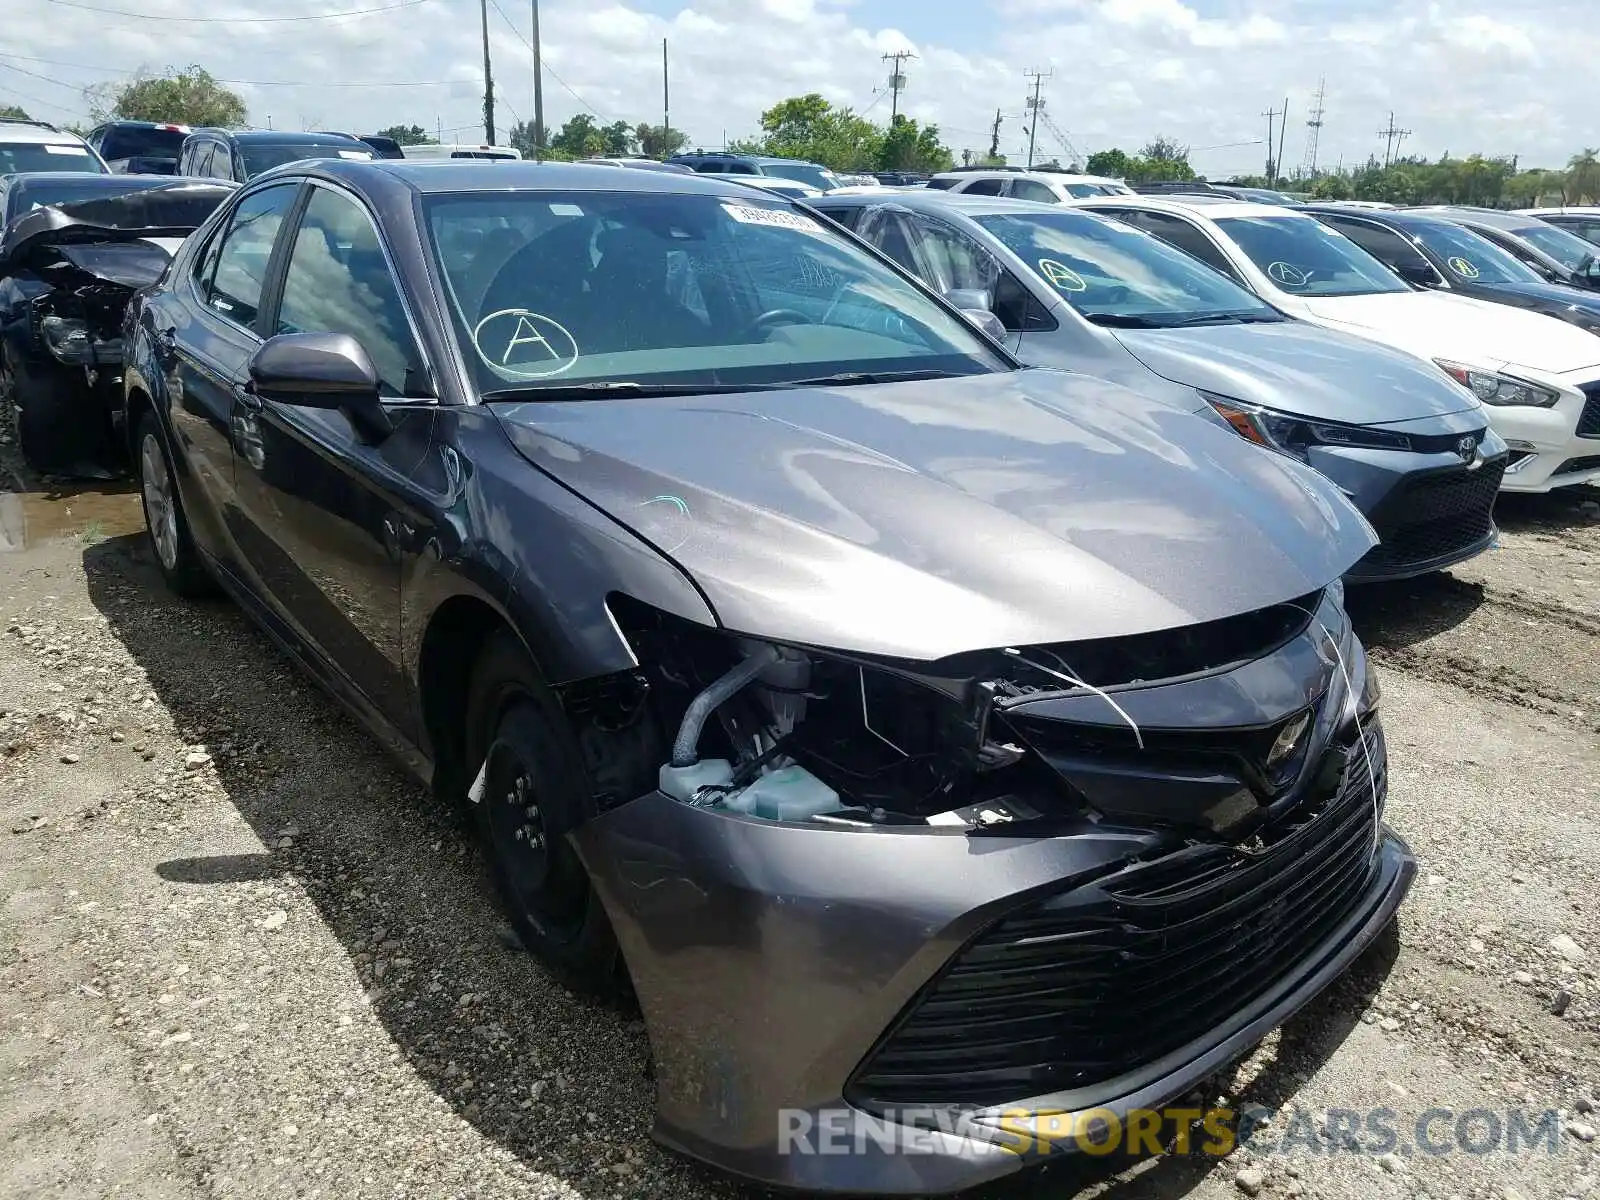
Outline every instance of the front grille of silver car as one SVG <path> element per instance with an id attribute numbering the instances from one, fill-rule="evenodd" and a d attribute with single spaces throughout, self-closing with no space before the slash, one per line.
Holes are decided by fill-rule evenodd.
<path id="1" fill-rule="evenodd" d="M 1192 845 L 1028 905 L 990 926 L 927 985 L 857 1072 L 846 1092 L 852 1103 L 868 1111 L 991 1106 L 1094 1085 L 1128 1074 L 1213 1033 L 1310 967 L 1324 945 L 1358 905 L 1375 871 L 1375 826 L 1387 785 L 1382 731 L 1374 718 L 1367 726 L 1367 755 L 1354 738 L 1327 751 L 1345 760 L 1334 795 L 1302 805 L 1248 848 L 1213 844 Z"/>

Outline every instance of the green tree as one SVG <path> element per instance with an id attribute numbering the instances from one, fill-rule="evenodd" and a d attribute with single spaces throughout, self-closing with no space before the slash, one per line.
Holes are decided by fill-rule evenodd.
<path id="1" fill-rule="evenodd" d="M 390 138 L 401 146 L 414 145 L 435 144 L 436 139 L 430 136 L 419 126 L 414 124 L 407 126 L 396 125 L 378 131 L 374 136 Z"/>
<path id="2" fill-rule="evenodd" d="M 917 120 L 903 115 L 896 115 L 880 139 L 876 168 L 883 171 L 902 170 L 932 173 L 945 170 L 954 164 L 953 153 L 940 142 L 937 125 L 918 126 Z"/>
<path id="3" fill-rule="evenodd" d="M 157 77 L 141 76 L 123 85 L 104 85 L 86 90 L 91 109 L 97 119 L 112 118 L 222 127 L 240 126 L 246 122 L 247 110 L 243 99 L 221 84 L 203 68 L 193 64 L 185 69 L 169 68 L 167 74 Z"/>
<path id="4" fill-rule="evenodd" d="M 22 107 L 12 104 L 0 106 L 0 120 L 16 120 L 27 121 L 31 119 L 28 113 Z"/>
<path id="5" fill-rule="evenodd" d="M 761 125 L 765 135 L 760 144 L 764 153 L 816 162 L 837 170 L 852 171 L 870 169 L 879 159 L 883 134 L 877 127 L 847 108 L 835 108 L 819 94 L 811 94 L 785 99 L 762 114 Z"/>
<path id="6" fill-rule="evenodd" d="M 637 139 L 634 127 L 624 120 L 618 120 L 600 130 L 604 143 L 604 154 L 611 157 L 624 157 L 632 155 L 636 149 Z"/>
<path id="7" fill-rule="evenodd" d="M 1120 149 L 1113 148 L 1095 153 L 1089 156 L 1085 168 L 1088 174 L 1112 178 L 1127 178 L 1132 168 L 1132 160 Z"/>
<path id="8" fill-rule="evenodd" d="M 587 113 L 578 113 L 566 121 L 558 133 L 552 137 L 550 143 L 551 149 L 574 160 L 607 154 L 606 133 L 599 127 L 594 116 Z"/>
<path id="9" fill-rule="evenodd" d="M 1600 152 L 1592 148 L 1586 148 L 1569 160 L 1566 191 L 1571 203 L 1581 204 L 1600 199 Z"/>
<path id="10" fill-rule="evenodd" d="M 1189 148 L 1163 135 L 1158 135 L 1145 145 L 1134 162 L 1129 177 L 1142 182 L 1169 180 L 1186 181 L 1196 179 L 1196 174 L 1188 162 Z"/>
<path id="11" fill-rule="evenodd" d="M 687 136 L 681 131 L 663 126 L 641 123 L 634 129 L 634 136 L 639 148 L 640 153 L 652 158 L 665 159 L 681 151 L 687 141 Z"/>
<path id="12" fill-rule="evenodd" d="M 1334 173 L 1321 176 L 1312 184 L 1311 193 L 1314 198 L 1320 200 L 1346 200 L 1352 198 L 1349 180 L 1342 174 Z"/>
<path id="13" fill-rule="evenodd" d="M 526 158 L 531 159 L 539 157 L 551 158 L 550 141 L 547 130 L 536 150 L 534 123 L 527 121 L 519 121 L 513 125 L 507 136 L 507 145 L 517 150 Z"/>

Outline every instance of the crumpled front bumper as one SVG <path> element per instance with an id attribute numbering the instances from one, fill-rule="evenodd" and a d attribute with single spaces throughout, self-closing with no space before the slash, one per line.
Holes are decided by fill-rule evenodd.
<path id="1" fill-rule="evenodd" d="M 1056 838 L 967 837 L 964 833 L 847 830 L 750 820 L 686 806 L 656 791 L 611 811 L 579 830 L 575 840 L 619 937 L 645 1018 L 657 1068 L 657 1140 L 722 1170 L 775 1186 L 813 1191 L 910 1195 L 955 1192 L 1020 1170 L 1029 1160 L 1008 1148 L 997 1123 L 1002 1105 L 975 1119 L 995 1124 L 993 1139 L 893 1124 L 852 1106 L 843 1098 L 857 1069 L 920 991 L 979 933 L 1028 901 L 1100 875 L 1153 845 L 1155 837 L 1126 829 Z M 1393 917 L 1415 873 L 1415 859 L 1400 840 L 1385 829 L 1365 886 L 1340 924 L 1243 1010 L 1153 1064 L 1072 1095 L 1016 1097 L 1022 1107 L 1044 1110 L 1151 1108 L 1173 1100 L 1244 1052 L 1314 997 L 1372 942 Z M 795 1130 L 817 1131 L 810 1140 L 795 1141 Z"/>

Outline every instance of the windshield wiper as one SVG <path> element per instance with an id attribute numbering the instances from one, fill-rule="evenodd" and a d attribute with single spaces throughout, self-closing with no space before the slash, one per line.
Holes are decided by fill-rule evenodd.
<path id="1" fill-rule="evenodd" d="M 1168 322 L 1158 321 L 1148 317 L 1130 314 L 1100 313 L 1084 313 L 1085 318 L 1090 322 L 1099 326 L 1134 329 L 1154 329 L 1168 327 Z"/>
<path id="2" fill-rule="evenodd" d="M 1285 319 L 1276 313 L 1261 313 L 1250 311 L 1226 311 L 1208 314 L 1200 314 L 1172 322 L 1172 327 L 1187 327 L 1210 324 L 1229 323 L 1273 323 Z"/>
<path id="3" fill-rule="evenodd" d="M 832 375 L 797 380 L 767 386 L 796 388 L 806 387 L 845 386 L 964 377 L 978 372 L 939 370 L 928 369 L 874 372 L 844 372 Z"/>
<path id="4" fill-rule="evenodd" d="M 735 384 L 713 383 L 672 383 L 650 384 L 627 380 L 600 380 L 583 383 L 532 385 L 521 387 L 494 389 L 480 394 L 481 401 L 576 401 L 615 398 L 642 398 L 702 395 L 768 390 L 788 385 L 757 383 Z"/>

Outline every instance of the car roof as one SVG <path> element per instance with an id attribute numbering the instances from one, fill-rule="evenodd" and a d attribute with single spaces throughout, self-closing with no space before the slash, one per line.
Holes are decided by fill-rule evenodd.
<path id="1" fill-rule="evenodd" d="M 310 160 L 275 168 L 257 178 L 304 175 L 344 181 L 360 189 L 378 191 L 399 185 L 424 194 L 484 191 L 577 191 L 695 194 L 750 199 L 763 195 L 780 202 L 786 198 L 773 190 L 750 188 L 712 175 L 642 170 L 623 170 L 612 166 L 574 162 L 495 161 L 440 158 L 436 159 Z"/>
<path id="2" fill-rule="evenodd" d="M 211 128 L 195 129 L 194 134 L 209 134 L 225 136 L 240 142 L 265 145 L 352 145 L 366 149 L 371 149 L 358 139 L 347 134 L 319 132 L 302 132 L 275 130 L 235 130 Z"/>
<path id="3" fill-rule="evenodd" d="M 1540 217 L 1566 214 L 1586 216 L 1600 215 L 1600 206 L 1575 205 L 1562 207 L 1540 207 L 1511 210 L 1520 215 Z"/>
<path id="4" fill-rule="evenodd" d="M 974 196 L 935 189 L 885 189 L 880 193 L 830 193 L 804 202 L 823 211 L 835 207 L 863 208 L 892 203 L 911 210 L 938 213 L 953 213 L 970 218 L 991 215 L 1014 215 L 1038 217 L 1067 212 L 1087 220 L 1109 220 L 1103 214 L 1067 205 L 1050 205 L 1007 197 Z"/>
<path id="5" fill-rule="evenodd" d="M 1332 203 L 1320 204 L 1307 204 L 1296 210 L 1318 216 L 1344 217 L 1370 221 L 1399 229 L 1412 228 L 1425 228 L 1456 224 L 1443 214 L 1411 209 L 1383 210 L 1356 209 Z"/>
<path id="6" fill-rule="evenodd" d="M 0 120 L 0 141 L 14 143 L 63 144 L 83 144 L 83 139 L 77 134 L 38 123 L 14 120 Z"/>
<path id="7" fill-rule="evenodd" d="M 1488 210 L 1462 206 L 1449 206 L 1440 205 L 1411 207 L 1401 210 L 1426 215 L 1431 215 L 1460 223 L 1476 223 L 1507 231 L 1527 228 L 1531 222 L 1538 219 L 1499 210 Z"/>
<path id="8" fill-rule="evenodd" d="M 1092 208 L 1104 205 L 1168 213 L 1202 216 L 1213 220 L 1223 218 L 1298 218 L 1313 219 L 1298 209 L 1247 201 L 1214 199 L 1210 196 L 1161 196 L 1136 194 L 1128 196 L 1082 198 L 1067 202 L 1070 206 Z"/>

